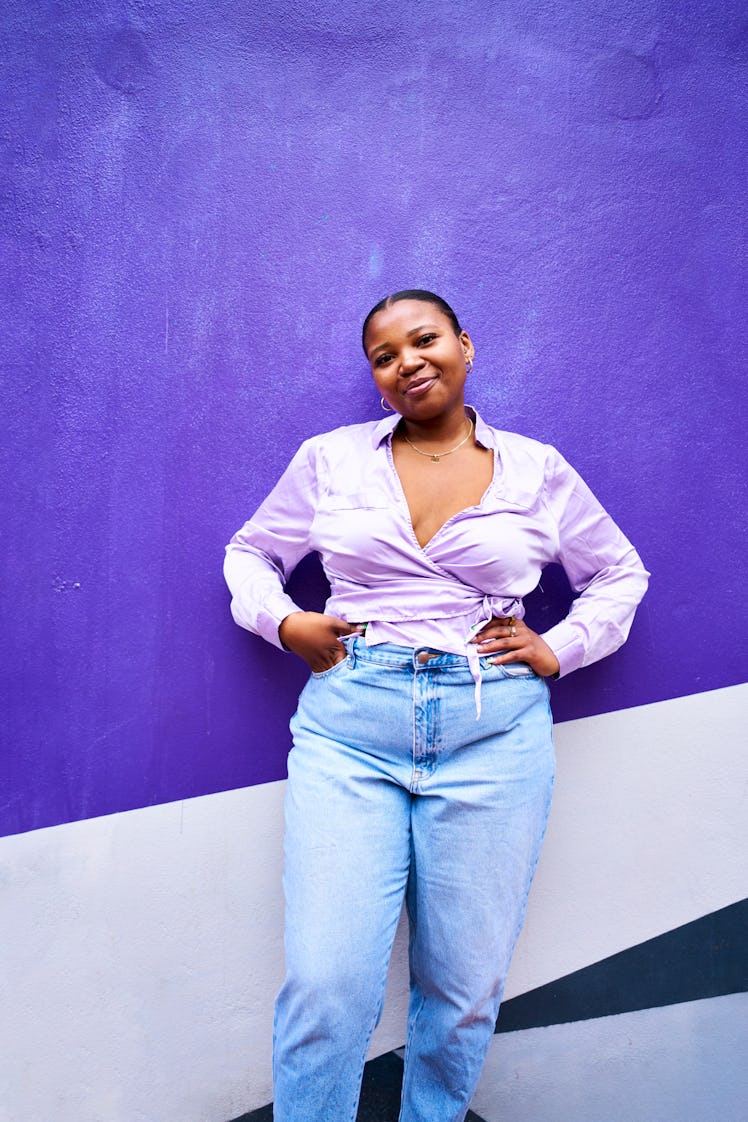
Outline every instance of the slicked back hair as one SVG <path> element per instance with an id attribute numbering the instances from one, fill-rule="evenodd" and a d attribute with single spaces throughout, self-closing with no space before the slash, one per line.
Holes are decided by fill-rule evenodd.
<path id="1" fill-rule="evenodd" d="M 362 332 L 362 344 L 365 354 L 366 350 L 365 340 L 368 327 L 371 320 L 379 311 L 391 307 L 394 303 L 404 300 L 415 300 L 434 305 L 447 316 L 451 323 L 456 336 L 460 336 L 462 330 L 455 312 L 444 299 L 431 291 L 418 289 L 400 290 L 386 297 L 379 302 L 370 310 L 363 323 Z"/>

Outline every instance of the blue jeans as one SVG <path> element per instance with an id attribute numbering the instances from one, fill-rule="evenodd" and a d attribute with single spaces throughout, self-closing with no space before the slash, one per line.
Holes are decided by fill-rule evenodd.
<path id="1" fill-rule="evenodd" d="M 409 914 L 411 990 L 400 1122 L 461 1122 L 467 1111 L 493 1032 L 512 951 L 521 926 L 547 820 L 553 781 L 554 759 L 547 685 L 524 664 L 498 667 L 483 659 L 483 713 L 476 722 L 473 679 L 464 656 L 443 654 L 422 662 L 426 652 L 387 644 L 367 648 L 362 638 L 349 638 L 345 660 L 307 682 L 291 725 L 294 738 L 287 785 L 284 885 L 286 900 L 286 979 L 276 1002 L 274 1045 L 275 1122 L 351 1122 L 355 1119 L 365 1055 L 381 1011 L 388 962 L 404 897 Z"/>

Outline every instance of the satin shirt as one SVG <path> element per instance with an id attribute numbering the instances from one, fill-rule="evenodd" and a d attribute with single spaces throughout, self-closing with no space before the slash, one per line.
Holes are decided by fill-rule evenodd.
<path id="1" fill-rule="evenodd" d="M 494 453 L 494 475 L 480 502 L 450 517 L 423 548 L 416 539 L 402 487 L 392 459 L 391 438 L 400 417 L 396 414 L 379 421 L 343 427 L 305 441 L 268 497 L 228 544 L 224 570 L 232 595 L 232 613 L 237 623 L 280 647 L 278 627 L 287 614 L 300 610 L 283 589 L 290 574 L 303 555 L 318 551 L 331 591 L 324 610 L 350 622 L 365 623 L 367 644 L 390 641 L 468 655 L 476 677 L 477 649 L 466 642 L 492 616 L 524 616 L 523 598 L 537 586 L 545 564 L 560 562 L 577 596 L 567 617 L 542 635 L 558 658 L 561 676 L 611 653 L 626 640 L 636 607 L 647 587 L 648 574 L 635 550 L 580 477 L 554 447 L 489 426 L 475 413 L 475 439 Z"/>

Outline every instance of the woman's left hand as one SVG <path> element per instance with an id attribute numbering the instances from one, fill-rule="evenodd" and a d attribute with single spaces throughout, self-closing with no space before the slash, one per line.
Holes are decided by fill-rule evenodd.
<path id="1" fill-rule="evenodd" d="M 512 617 L 495 617 L 477 632 L 469 643 L 479 646 L 479 654 L 497 664 L 520 662 L 528 663 L 539 676 L 552 676 L 558 673 L 560 669 L 558 659 L 546 642 L 523 622 Z"/>

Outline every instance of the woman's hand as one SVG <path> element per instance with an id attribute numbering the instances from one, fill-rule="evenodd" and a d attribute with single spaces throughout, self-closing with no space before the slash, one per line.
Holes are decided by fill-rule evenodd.
<path id="1" fill-rule="evenodd" d="M 320 613 L 299 611 L 291 614 L 282 621 L 278 630 L 279 637 L 284 646 L 301 657 L 316 674 L 331 668 L 346 657 L 346 651 L 339 638 L 354 634 L 362 634 L 362 626 L 352 625 L 337 617 Z"/>
<path id="2" fill-rule="evenodd" d="M 484 657 L 492 656 L 490 660 L 498 665 L 520 661 L 529 664 L 536 674 L 546 677 L 556 675 L 560 669 L 557 657 L 543 639 L 523 622 L 510 617 L 495 617 L 477 632 L 470 642 L 478 646 L 480 655 Z"/>

